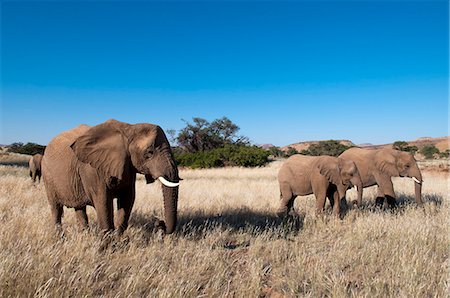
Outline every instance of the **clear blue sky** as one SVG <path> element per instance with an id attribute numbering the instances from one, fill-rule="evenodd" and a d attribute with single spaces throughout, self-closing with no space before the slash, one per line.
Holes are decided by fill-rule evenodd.
<path id="1" fill-rule="evenodd" d="M 7 144 L 15 141 L 45 143 L 58 133 L 82 123 L 93 125 L 112 118 L 132 123 L 145 122 L 159 124 L 165 129 L 181 129 L 184 124 L 181 119 L 201 117 L 211 120 L 225 115 L 241 127 L 240 133 L 249 137 L 255 143 L 270 143 L 284 145 L 303 140 L 349 139 L 357 143 L 384 143 L 426 136 L 434 137 L 448 135 L 449 1 L 357 1 L 211 2 L 79 1 L 1 1 L 1 72 L 2 92 L 0 144 Z"/>

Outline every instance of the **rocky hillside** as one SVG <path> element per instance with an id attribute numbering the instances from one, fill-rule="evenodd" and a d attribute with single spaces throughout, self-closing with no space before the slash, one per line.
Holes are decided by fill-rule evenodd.
<path id="1" fill-rule="evenodd" d="M 450 148 L 449 146 L 450 142 L 450 137 L 430 138 L 432 137 L 423 137 L 417 139 L 413 141 L 408 141 L 408 145 L 411 146 L 417 146 L 419 149 L 427 145 L 434 145 L 438 148 L 440 152 L 444 152 L 446 150 Z M 367 144 L 360 144 L 363 145 L 360 147 L 369 148 L 388 148 L 392 147 L 392 143 L 388 144 L 377 145 Z"/>

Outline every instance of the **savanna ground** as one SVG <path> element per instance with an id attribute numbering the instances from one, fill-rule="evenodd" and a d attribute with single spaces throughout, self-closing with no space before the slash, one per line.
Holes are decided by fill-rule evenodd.
<path id="1" fill-rule="evenodd" d="M 182 183 L 179 201 L 179 225 L 175 234 L 166 237 L 154 229 L 155 218 L 162 218 L 162 198 L 159 184 L 146 185 L 141 176 L 137 184 L 137 197 L 129 228 L 120 240 L 101 250 L 102 241 L 98 234 L 94 210 L 88 207 L 91 229 L 87 231 L 78 231 L 74 210 L 66 209 L 63 219 L 64 238 L 60 237 L 54 232 L 43 184 L 33 187 L 26 168 L 9 165 L 0 167 L 0 297 L 44 296 L 61 297 L 97 296 L 120 297 L 259 297 L 377 296 L 406 297 L 449 297 L 449 180 L 447 171 L 423 171 L 425 209 L 415 207 L 413 182 L 409 179 L 393 179 L 401 205 L 396 212 L 374 210 L 373 205 L 376 193 L 373 187 L 365 190 L 363 210 L 350 209 L 342 221 L 329 215 L 322 219 L 314 218 L 314 196 L 297 198 L 295 208 L 302 215 L 298 218 L 283 221 L 273 216 L 278 204 L 279 193 L 276 177 L 281 161 L 256 169 L 230 168 L 206 170 L 181 170 Z M 348 192 L 348 199 L 355 198 L 354 190 Z"/>

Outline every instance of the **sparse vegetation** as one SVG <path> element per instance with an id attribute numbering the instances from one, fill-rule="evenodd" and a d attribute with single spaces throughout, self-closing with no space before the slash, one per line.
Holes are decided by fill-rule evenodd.
<path id="1" fill-rule="evenodd" d="M 426 159 L 433 159 L 434 157 L 440 153 L 439 149 L 437 148 L 433 145 L 427 145 L 420 149 L 420 153 L 424 155 Z"/>
<path id="2" fill-rule="evenodd" d="M 288 151 L 287 149 L 285 156 L 288 157 L 293 156 L 291 155 L 299 154 L 299 153 L 296 149 L 292 147 L 288 147 Z"/>
<path id="3" fill-rule="evenodd" d="M 444 152 L 440 152 L 439 155 L 440 158 L 448 158 L 450 155 L 450 149 L 445 150 Z"/>
<path id="4" fill-rule="evenodd" d="M 17 142 L 10 145 L 7 151 L 9 152 L 23 154 L 31 155 L 38 154 L 44 154 L 45 146 L 34 143 L 29 142 L 25 144 L 18 142 Z"/>
<path id="5" fill-rule="evenodd" d="M 263 149 L 249 144 L 248 138 L 237 135 L 239 127 L 226 117 L 215 120 L 211 123 L 204 119 L 200 118 L 193 118 L 193 123 L 186 122 L 186 127 L 180 130 L 178 136 L 172 129 L 169 133 L 172 139 L 176 141 L 177 146 L 174 150 L 174 156 L 180 166 L 195 168 L 207 168 L 229 166 L 236 166 L 251 167 L 262 166 L 268 162 L 269 151 Z"/>
<path id="6" fill-rule="evenodd" d="M 409 152 L 413 154 L 414 154 L 419 150 L 417 146 L 409 146 L 408 142 L 402 141 L 397 141 L 392 144 L 393 149 L 394 149 L 402 151 Z"/>
<path id="7" fill-rule="evenodd" d="M 226 145 L 225 147 L 211 150 L 192 153 L 189 152 L 185 153 L 175 153 L 175 158 L 180 166 L 195 168 L 208 168 L 228 166 L 236 166 L 251 167 L 262 166 L 267 163 L 270 152 L 259 147 L 253 146 Z"/>
<path id="8" fill-rule="evenodd" d="M 339 141 L 333 140 L 330 140 L 326 141 L 321 141 L 317 144 L 311 144 L 307 150 L 302 150 L 300 153 L 304 155 L 319 156 L 321 155 L 338 156 L 343 152 L 351 147 L 340 143 Z"/>
<path id="9" fill-rule="evenodd" d="M 274 216 L 280 198 L 276 177 L 281 162 L 273 162 L 266 167 L 249 169 L 237 168 L 181 170 L 180 175 L 184 179 L 180 188 L 178 229 L 174 235 L 164 236 L 154 231 L 154 217 L 163 218 L 163 203 L 159 183 L 146 185 L 143 177 L 139 176 L 136 188 L 137 196 L 129 227 L 121 239 L 104 250 L 100 249 L 102 241 L 98 233 L 94 210 L 88 206 L 91 230 L 78 232 L 74 210 L 66 209 L 63 219 L 64 239 L 58 237 L 49 223 L 51 218 L 43 184 L 33 187 L 25 168 L 6 166 L 0 167 L 0 297 L 68 297 L 96 296 L 117 297 L 276 297 L 447 297 L 449 288 L 449 210 L 448 175 L 424 172 L 424 210 L 415 206 L 413 182 L 406 178 L 395 178 L 394 183 L 399 199 L 403 203 L 395 213 L 372 210 L 376 194 L 376 187 L 365 189 L 363 210 L 350 209 L 343 220 L 336 220 L 328 215 L 323 219 L 315 219 L 315 199 L 311 196 L 296 198 L 295 207 L 302 217 L 284 222 Z M 349 200 L 357 195 L 352 191 L 348 191 Z"/>

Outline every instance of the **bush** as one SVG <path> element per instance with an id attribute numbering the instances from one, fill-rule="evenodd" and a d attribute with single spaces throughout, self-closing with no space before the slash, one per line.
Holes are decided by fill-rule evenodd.
<path id="1" fill-rule="evenodd" d="M 447 151 L 441 152 L 439 153 L 439 157 L 442 158 L 448 158 L 450 155 L 450 149 L 445 150 Z"/>
<path id="2" fill-rule="evenodd" d="M 266 150 L 270 153 L 271 156 L 276 157 L 286 157 L 286 153 L 285 152 L 281 150 L 277 147 L 273 146 L 275 147 L 271 147 Z"/>
<path id="3" fill-rule="evenodd" d="M 439 149 L 437 148 L 433 145 L 426 145 L 428 146 L 424 146 L 420 151 L 420 153 L 424 155 L 426 159 L 433 159 L 435 154 L 439 154 Z"/>
<path id="4" fill-rule="evenodd" d="M 296 154 L 300 154 L 299 153 L 296 149 L 292 147 L 288 147 L 288 149 L 285 154 L 286 157 L 289 157 Z"/>
<path id="5" fill-rule="evenodd" d="M 409 144 L 407 142 L 403 141 L 397 141 L 392 144 L 393 149 L 394 149 L 402 151 L 409 152 L 413 154 L 414 154 L 418 151 L 418 147 L 416 146 L 409 146 Z"/>
<path id="6" fill-rule="evenodd" d="M 44 154 L 44 149 L 45 151 L 46 146 L 41 145 L 34 143 L 26 143 L 25 145 L 22 143 L 19 142 L 11 144 L 7 151 L 10 152 L 23 154 L 32 155 L 40 153 L 38 154 Z"/>
<path id="7" fill-rule="evenodd" d="M 309 146 L 308 150 L 302 150 L 301 154 L 305 155 L 318 156 L 325 155 L 334 156 L 338 156 L 346 150 L 352 147 L 341 144 L 339 141 L 333 140 L 329 140 L 327 141 L 321 141 L 317 144 L 313 144 Z"/>
<path id="8" fill-rule="evenodd" d="M 267 163 L 270 152 L 261 148 L 254 146 L 248 146 L 228 145 L 222 148 L 219 148 L 208 151 L 190 152 L 179 152 L 175 151 L 174 156 L 179 166 L 194 168 L 209 168 L 227 166 L 234 166 L 251 167 L 262 166 Z"/>

